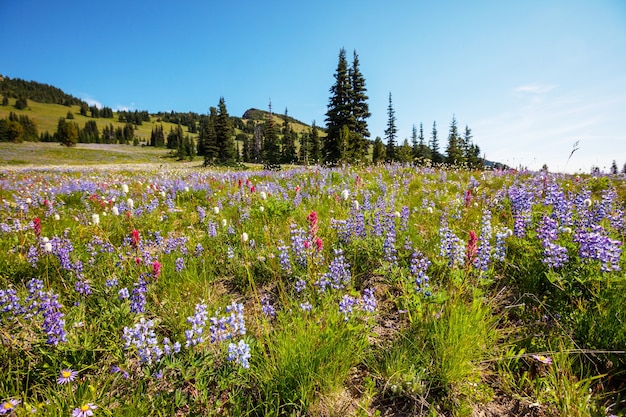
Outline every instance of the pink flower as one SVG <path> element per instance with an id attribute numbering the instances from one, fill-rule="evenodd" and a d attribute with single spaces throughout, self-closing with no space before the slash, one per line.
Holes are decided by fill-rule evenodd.
<path id="1" fill-rule="evenodd" d="M 152 263 L 153 275 L 153 276 L 156 281 L 160 275 L 162 266 L 160 262 L 157 260 Z"/>

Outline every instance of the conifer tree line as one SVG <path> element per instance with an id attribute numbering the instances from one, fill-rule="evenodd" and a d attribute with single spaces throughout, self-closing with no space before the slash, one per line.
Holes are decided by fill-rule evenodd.
<path id="1" fill-rule="evenodd" d="M 331 94 L 326 115 L 327 133 L 323 146 L 323 161 L 330 164 L 343 163 L 355 163 L 368 161 L 371 142 L 367 139 L 370 135 L 367 126 L 367 119 L 370 115 L 368 105 L 364 77 L 360 70 L 358 56 L 354 50 L 352 64 L 348 67 L 345 48 L 342 48 L 339 53 L 338 65 L 334 76 L 335 82 L 330 89 Z M 384 133 L 384 140 L 377 136 L 371 147 L 371 163 L 394 162 L 425 164 L 437 164 L 462 165 L 474 168 L 482 168 L 483 162 L 480 156 L 480 148 L 472 142 L 471 129 L 466 125 L 463 133 L 459 132 L 455 115 L 453 116 L 447 140 L 445 154 L 440 151 L 440 147 L 436 122 L 434 122 L 429 139 L 425 139 L 423 123 L 420 123 L 419 132 L 413 125 L 411 143 L 407 137 L 402 143 L 398 143 L 398 132 L 391 93 L 389 93 L 387 111 L 387 127 Z"/>

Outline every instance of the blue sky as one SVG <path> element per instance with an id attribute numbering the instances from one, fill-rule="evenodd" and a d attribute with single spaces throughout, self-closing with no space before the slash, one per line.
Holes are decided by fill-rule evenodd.
<path id="1" fill-rule="evenodd" d="M 121 1 L 84 1 L 4 0 L 0 1 L 1 75 L 50 84 L 85 100 L 114 108 L 205 113 L 224 96 L 229 113 L 240 116 L 249 107 L 266 109 L 271 98 L 274 112 L 284 112 L 307 123 L 323 124 L 340 48 L 346 48 L 349 60 L 356 49 L 368 92 L 370 111 L 369 127 L 372 137 L 383 136 L 387 121 L 388 93 L 392 95 L 400 141 L 410 136 L 413 125 L 423 124 L 427 139 L 436 121 L 443 148 L 453 114 L 462 130 L 468 124 L 487 159 L 538 169 L 545 163 L 554 171 L 562 171 L 576 140 L 580 147 L 568 163 L 567 172 L 588 171 L 593 164 L 607 169 L 615 158 L 621 170 L 626 160 L 626 0 L 412 1 L 323 0 L 314 2 L 286 1 Z"/>

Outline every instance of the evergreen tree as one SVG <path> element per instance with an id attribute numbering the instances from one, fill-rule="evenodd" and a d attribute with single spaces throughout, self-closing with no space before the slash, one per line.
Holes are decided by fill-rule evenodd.
<path id="1" fill-rule="evenodd" d="M 23 110 L 27 108 L 28 106 L 27 99 L 23 97 L 21 97 L 17 99 L 15 104 L 15 108 L 19 110 Z"/>
<path id="2" fill-rule="evenodd" d="M 311 144 L 309 157 L 311 162 L 315 164 L 320 164 L 322 161 L 322 146 L 318 130 L 315 122 L 313 120 L 311 128 L 310 140 Z"/>
<path id="3" fill-rule="evenodd" d="M 277 134 L 273 118 L 273 114 L 271 108 L 271 101 L 269 107 L 270 110 L 266 121 L 264 125 L 263 136 L 263 161 L 266 168 L 275 169 L 279 167 L 281 152 Z"/>
<path id="4" fill-rule="evenodd" d="M 2 106 L 8 106 L 9 104 L 9 99 L 7 95 L 5 94 L 3 94 L 2 102 Z"/>
<path id="5" fill-rule="evenodd" d="M 252 142 L 248 134 L 244 133 L 237 134 L 237 142 L 242 141 L 242 151 L 241 155 L 243 162 L 247 163 L 252 162 L 252 145 L 251 147 Z"/>
<path id="6" fill-rule="evenodd" d="M 459 145 L 459 137 L 457 123 L 455 116 L 453 115 L 450 127 L 448 138 L 448 144 L 446 150 L 447 157 L 446 158 L 446 162 L 451 165 L 458 165 L 462 163 L 464 159 L 462 151 Z"/>
<path id="7" fill-rule="evenodd" d="M 336 83 L 329 89 L 331 94 L 326 115 L 327 129 L 327 136 L 324 141 L 323 148 L 323 155 L 325 162 L 333 164 L 338 162 L 342 159 L 340 142 L 340 134 L 343 126 L 354 126 L 354 118 L 351 112 L 351 99 L 352 95 L 350 78 L 346 56 L 346 50 L 342 48 L 339 54 L 339 60 L 334 78 Z"/>
<path id="8" fill-rule="evenodd" d="M 31 119 L 26 115 L 20 115 L 17 121 L 21 126 L 23 130 L 21 137 L 22 140 L 27 141 L 38 141 L 39 137 L 37 126 L 35 120 Z"/>
<path id="9" fill-rule="evenodd" d="M 430 140 L 431 159 L 433 163 L 439 163 L 443 162 L 443 157 L 439 151 L 439 143 L 437 135 L 436 121 L 434 121 Z"/>
<path id="10" fill-rule="evenodd" d="M 432 157 L 431 150 L 425 143 L 425 139 L 423 129 L 423 124 L 424 123 L 420 122 L 420 126 L 418 140 L 419 144 L 418 146 L 419 148 L 418 159 L 422 164 L 427 160 L 431 160 Z"/>
<path id="11" fill-rule="evenodd" d="M 215 126 L 216 140 L 218 151 L 218 159 L 221 164 L 230 164 L 236 160 L 236 150 L 234 140 L 234 130 L 226 108 L 224 97 L 220 97 L 218 108 L 218 114 Z"/>
<path id="12" fill-rule="evenodd" d="M 218 111 L 216 107 L 211 107 L 210 110 L 208 119 L 206 119 L 206 123 L 203 127 L 202 131 L 204 131 L 205 161 L 204 160 L 205 165 L 214 164 L 218 158 L 219 152 L 219 148 L 217 144 L 217 136 L 215 127 L 217 122 L 218 115 Z"/>
<path id="13" fill-rule="evenodd" d="M 0 122 L 0 142 L 6 142 L 21 143 L 23 135 L 24 129 L 20 123 L 16 121 L 8 119 L 2 119 Z"/>
<path id="14" fill-rule="evenodd" d="M 311 144 L 311 136 L 310 131 L 302 131 L 299 142 L 300 144 L 298 155 L 299 163 L 305 165 L 309 165 L 309 159 Z"/>
<path id="15" fill-rule="evenodd" d="M 397 129 L 395 125 L 395 112 L 393 108 L 392 101 L 392 96 L 390 91 L 389 96 L 389 102 L 387 111 L 388 115 L 387 128 L 385 131 L 385 138 L 387 142 L 386 147 L 386 160 L 390 162 L 396 160 L 396 154 L 395 156 L 396 146 L 395 142 L 397 134 Z"/>
<path id="16" fill-rule="evenodd" d="M 86 143 L 95 143 L 99 141 L 99 137 L 100 135 L 98 127 L 96 121 L 92 120 L 88 120 L 85 124 L 81 132 L 83 139 Z"/>
<path id="17" fill-rule="evenodd" d="M 69 147 L 76 146 L 78 139 L 78 126 L 73 122 L 67 122 L 64 118 L 60 118 L 58 123 L 56 135 L 59 142 L 63 145 Z"/>
<path id="18" fill-rule="evenodd" d="M 412 161 L 412 149 L 407 138 L 405 138 L 403 144 L 396 149 L 396 160 L 402 163 L 407 163 Z"/>
<path id="19" fill-rule="evenodd" d="M 297 160 L 297 153 L 295 142 L 296 134 L 291 127 L 289 121 L 288 115 L 288 111 L 286 108 L 285 110 L 283 126 L 283 131 L 282 162 L 288 164 L 294 164 Z"/>
<path id="20" fill-rule="evenodd" d="M 610 169 L 610 173 L 614 175 L 617 175 L 619 172 L 618 167 L 615 159 L 614 161 L 613 159 L 612 164 Z"/>
<path id="21" fill-rule="evenodd" d="M 360 70 L 357 52 L 353 50 L 353 59 L 352 66 L 349 72 L 351 84 L 350 110 L 353 118 L 354 126 L 351 130 L 348 146 L 349 157 L 348 160 L 352 162 L 364 161 L 367 154 L 369 143 L 368 139 L 370 135 L 367 124 L 367 119 L 372 115 L 369 111 L 368 98 L 366 94 L 365 80 Z"/>
<path id="22" fill-rule="evenodd" d="M 381 138 L 377 136 L 374 141 L 372 161 L 375 164 L 381 163 L 385 161 L 386 154 L 385 146 Z"/>
<path id="23" fill-rule="evenodd" d="M 418 139 L 417 129 L 414 123 L 412 127 L 411 140 L 412 158 L 415 159 L 419 157 L 420 151 Z"/>

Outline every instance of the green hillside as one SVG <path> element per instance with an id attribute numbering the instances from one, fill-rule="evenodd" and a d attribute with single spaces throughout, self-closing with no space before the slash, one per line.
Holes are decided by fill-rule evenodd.
<path id="1" fill-rule="evenodd" d="M 124 127 L 125 122 L 119 122 L 117 112 L 114 112 L 114 118 L 93 118 L 89 116 L 84 116 L 80 114 L 80 106 L 76 105 L 70 106 L 55 104 L 40 103 L 30 100 L 28 101 L 28 105 L 25 109 L 21 110 L 16 109 L 15 104 L 16 99 L 10 99 L 8 106 L 0 106 L 0 118 L 8 118 L 10 111 L 18 115 L 25 115 L 35 121 L 39 133 L 48 132 L 52 135 L 56 131 L 59 119 L 67 117 L 68 111 L 74 115 L 74 120 L 82 129 L 88 120 L 95 120 L 100 131 L 106 126 L 111 124 L 115 127 Z M 140 142 L 145 142 L 149 140 L 152 131 L 155 126 L 163 125 L 164 132 L 168 133 L 170 129 L 176 128 L 176 124 L 157 121 L 157 117 L 151 117 L 150 122 L 143 122 L 141 126 L 136 126 L 135 135 L 139 138 Z M 190 136 L 194 137 L 198 135 L 190 133 Z"/>

